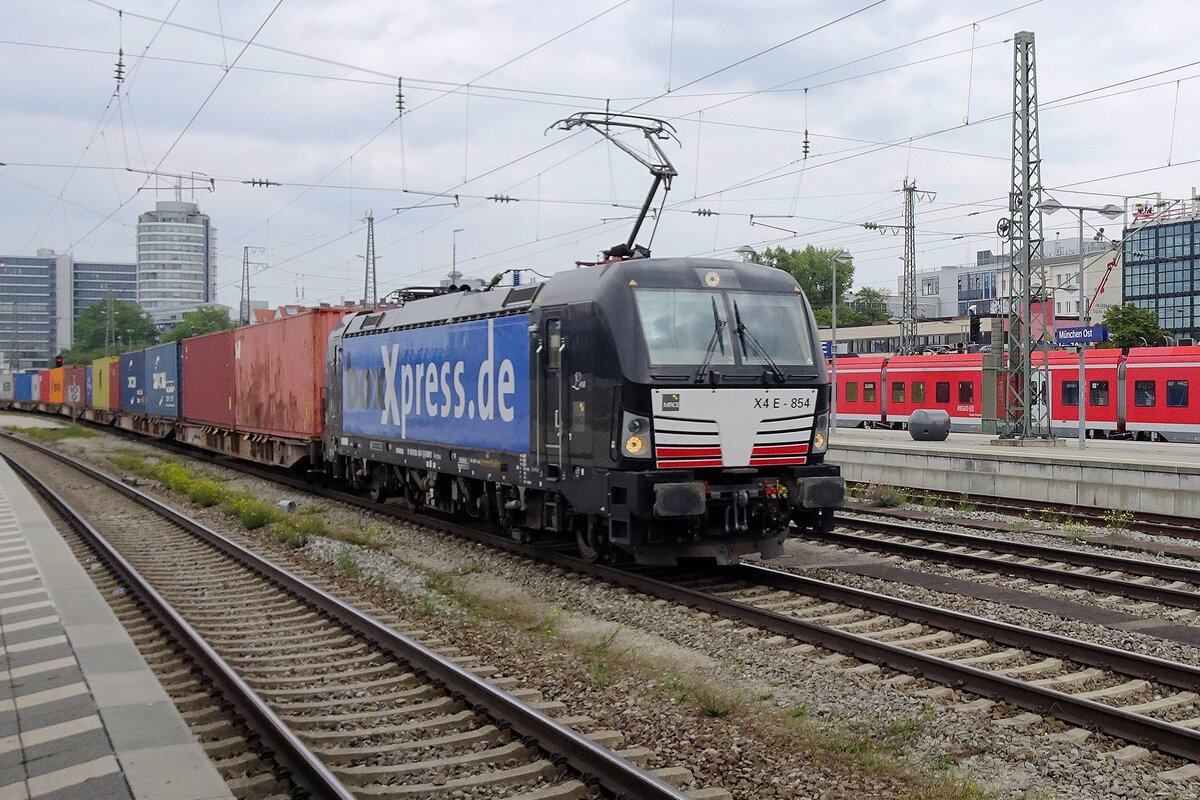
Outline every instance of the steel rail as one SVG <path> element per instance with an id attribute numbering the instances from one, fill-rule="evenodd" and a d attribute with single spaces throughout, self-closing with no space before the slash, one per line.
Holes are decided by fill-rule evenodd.
<path id="1" fill-rule="evenodd" d="M 688 795 L 520 701 L 467 670 L 324 591 L 138 489 L 49 448 L 5 434 L 0 434 L 69 466 L 172 521 L 241 564 L 262 575 L 380 647 L 392 657 L 413 667 L 465 700 L 470 705 L 512 729 L 518 736 L 530 738 L 544 751 L 565 761 L 568 765 L 616 796 L 649 800 L 688 800 Z"/>
<path id="2" fill-rule="evenodd" d="M 1200 585 L 1200 568 L 1054 547 L 985 536 L 937 529 L 915 524 L 886 520 L 870 519 L 842 514 L 836 517 L 836 522 L 844 526 L 903 536 L 992 551 L 998 553 L 1065 563 L 1081 567 L 1090 567 L 1167 580 L 1175 580 Z M 827 534 L 806 532 L 804 538 L 822 537 Z M 869 545 L 879 540 L 858 538 L 863 544 Z"/>
<path id="3" fill-rule="evenodd" d="M 89 522 L 43 481 L 7 454 L 4 459 L 22 479 L 54 509 L 101 557 L 195 661 L 203 667 L 207 676 L 262 739 L 276 761 L 289 772 L 290 778 L 301 788 L 316 797 L 334 800 L 354 800 L 354 796 L 237 674 L 170 605 L 150 584 Z M 3 433 L 6 439 L 15 438 Z"/>
<path id="4" fill-rule="evenodd" d="M 1200 732 L 1170 723 L 990 672 L 821 625 L 731 599 L 629 573 L 616 573 L 615 582 L 648 594 L 652 594 L 818 646 L 966 690 L 977 695 L 1000 700 L 1083 727 L 1093 727 L 1115 737 L 1152 746 L 1162 752 L 1193 761 L 1200 761 Z M 1172 674 L 1172 683 L 1179 682 L 1193 668 L 1167 661 Z M 742 565 L 714 572 L 726 578 L 749 574 Z M 1105 664 L 1099 645 L 1089 645 L 1098 649 L 1092 663 Z M 928 606 L 929 620 L 937 613 L 955 613 Z M 1185 685 L 1193 690 L 1198 676 L 1192 673 Z M 842 588 L 828 583 L 829 597 Z M 1072 642 L 1075 648 L 1088 648 L 1087 642 Z M 984 625 L 1001 624 L 977 620 Z M 878 596 L 894 603 L 904 602 Z"/>
<path id="5" fill-rule="evenodd" d="M 963 568 L 968 568 L 988 572 L 997 572 L 1046 583 L 1116 595 L 1138 600 L 1165 604 L 1177 607 L 1200 610 L 1200 593 L 1185 590 L 1151 586 L 1117 579 L 1043 566 L 1026 564 L 911 544 L 858 537 L 850 534 L 809 532 L 803 536 L 847 547 L 865 548 L 902 556 L 940 562 Z M 993 549 L 981 545 L 978 549 Z"/>
<path id="6" fill-rule="evenodd" d="M 1105 513 L 1113 509 L 1087 508 L 1069 504 L 1018 498 L 971 494 L 969 498 L 970 502 L 986 509 L 1015 516 L 1024 511 L 1052 511 L 1066 517 L 1094 524 L 1098 521 L 1103 524 Z M 1138 512 L 1127 527 L 1133 530 L 1147 534 L 1193 540 L 1200 539 L 1200 528 L 1194 519 L 1188 517 Z M 943 490 L 935 490 L 912 487 L 899 487 L 911 496 L 930 495 L 955 503 L 962 499 L 962 493 Z M 868 486 L 867 482 L 853 482 L 860 487 Z"/>

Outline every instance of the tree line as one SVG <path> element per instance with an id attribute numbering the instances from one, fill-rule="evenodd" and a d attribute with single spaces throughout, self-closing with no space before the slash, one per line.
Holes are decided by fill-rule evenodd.
<path id="1" fill-rule="evenodd" d="M 72 347 L 62 352 L 63 363 L 69 365 L 91 364 L 97 358 L 132 351 L 156 344 L 228 329 L 233 325 L 225 309 L 211 306 L 199 308 L 184 315 L 181 321 L 169 331 L 160 334 L 148 314 L 136 304 L 116 299 L 98 302 L 85 309 L 76 320 Z"/>

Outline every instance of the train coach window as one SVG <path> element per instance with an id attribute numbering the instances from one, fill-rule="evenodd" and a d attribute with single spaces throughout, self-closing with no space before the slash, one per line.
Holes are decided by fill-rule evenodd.
<path id="1" fill-rule="evenodd" d="M 1079 385 L 1078 381 L 1064 381 L 1062 385 L 1062 406 L 1078 406 L 1079 402 Z"/>
<path id="2" fill-rule="evenodd" d="M 913 382 L 911 389 L 911 400 L 915 403 L 925 403 L 925 386 L 924 382 Z"/>
<path id="3" fill-rule="evenodd" d="M 1090 406 L 1099 407 L 1107 406 L 1109 403 L 1109 381 L 1091 381 L 1089 384 L 1089 397 L 1088 402 Z"/>
<path id="4" fill-rule="evenodd" d="M 864 382 L 863 389 L 863 402 L 874 402 L 876 399 L 876 384 L 873 382 Z"/>
<path id="5" fill-rule="evenodd" d="M 936 402 L 940 404 L 948 404 L 950 401 L 950 382 L 936 382 Z"/>
<path id="6" fill-rule="evenodd" d="M 1166 401 L 1167 406 L 1176 408 L 1187 407 L 1189 403 L 1188 388 L 1188 380 L 1167 380 Z"/>
<path id="7" fill-rule="evenodd" d="M 893 382 L 891 385 L 891 402 L 898 403 L 903 403 L 905 399 L 905 382 Z"/>
<path id="8" fill-rule="evenodd" d="M 845 386 L 845 402 L 858 402 L 858 382 L 848 382 Z"/>
<path id="9" fill-rule="evenodd" d="M 958 402 L 961 404 L 972 404 L 974 401 L 974 386 L 972 382 L 958 382 Z"/>
<path id="10" fill-rule="evenodd" d="M 1135 406 L 1140 407 L 1152 407 L 1156 405 L 1156 382 L 1153 380 L 1140 380 L 1135 382 Z"/>

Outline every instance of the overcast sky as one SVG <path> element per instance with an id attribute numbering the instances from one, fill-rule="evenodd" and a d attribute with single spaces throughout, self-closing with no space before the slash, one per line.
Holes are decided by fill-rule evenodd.
<path id="1" fill-rule="evenodd" d="M 219 231 L 219 301 L 237 307 L 243 245 L 264 246 L 252 278 L 252 298 L 276 303 L 361 297 L 366 212 L 374 211 L 380 290 L 436 282 L 449 271 L 454 238 L 460 271 L 481 278 L 518 266 L 550 275 L 623 240 L 651 182 L 648 170 L 589 130 L 546 130 L 575 111 L 629 111 L 669 120 L 679 137 L 663 146 L 678 172 L 653 241 L 653 254 L 730 257 L 738 246 L 841 247 L 855 255 L 856 283 L 895 289 L 903 240 L 863 230 L 862 223 L 900 224 L 904 178 L 937 195 L 917 207 L 918 268 L 971 262 L 977 250 L 1000 248 L 994 232 L 1009 193 L 1014 31 L 1035 32 L 1044 185 L 1060 202 L 1101 206 L 1135 194 L 1187 198 L 1200 182 L 1200 4 L 1193 2 L 846 0 L 623 0 L 491 0 L 177 0 L 5 0 L 0 48 L 0 254 L 29 255 L 45 247 L 83 259 L 134 261 L 136 216 L 173 195 L 180 174 L 185 198 L 197 201 Z M 1076 220 L 1062 212 L 1046 219 L 1046 239 L 1075 237 Z M 404 115 L 396 114 L 397 78 L 403 78 Z M 1089 214 L 1087 221 L 1114 231 L 1120 226 Z M 126 80 L 113 79 L 119 48 Z M 259 188 L 242 182 L 256 179 L 282 184 Z"/>

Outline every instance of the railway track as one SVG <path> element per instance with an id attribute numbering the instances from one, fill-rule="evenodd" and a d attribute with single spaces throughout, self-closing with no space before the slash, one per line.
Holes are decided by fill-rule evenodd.
<path id="1" fill-rule="evenodd" d="M 620 746 L 622 735 L 611 730 L 580 734 L 537 710 L 566 711 L 530 692 L 506 692 L 483 679 L 498 670 L 463 658 L 453 661 L 433 649 L 436 645 L 396 631 L 133 488 L 44 447 L 4 436 L 6 457 L 119 575 L 129 594 L 139 597 L 204 670 L 300 791 L 319 798 L 386 797 L 506 797 L 543 798 L 629 797 L 683 800 L 689 796 L 602 745 Z M 73 508 L 93 508 L 88 522 Z M 626 754 L 637 759 L 650 753 L 634 749 Z"/>
<path id="2" fill-rule="evenodd" d="M 1032 513 L 1039 515 L 1051 515 L 1064 521 L 1078 522 L 1103 528 L 1108 526 L 1109 520 L 1105 517 L 1112 511 L 1101 508 L 1084 508 L 1072 505 L 1042 501 L 1026 501 L 1015 499 L 971 494 L 968 501 L 978 510 L 994 512 L 1020 518 L 1026 518 Z M 1122 523 L 1126 529 L 1149 535 L 1195 540 L 1200 538 L 1200 522 L 1189 518 L 1138 512 Z M 961 493 L 900 487 L 910 498 L 926 496 L 943 500 L 949 507 L 963 500 Z M 861 491 L 868 484 L 856 483 L 855 487 Z"/>
<path id="3" fill-rule="evenodd" d="M 986 573 L 1000 573 L 1048 584 L 1119 596 L 1138 601 L 1200 611 L 1200 568 L 1049 546 L 942 530 L 924 525 L 903 523 L 842 513 L 838 518 L 839 526 L 863 532 L 806 532 L 804 539 L 850 548 L 928 561 Z"/>
<path id="4" fill-rule="evenodd" d="M 1046 715 L 1075 727 L 1060 734 L 1081 741 L 1091 730 L 1130 742 L 1126 755 L 1141 745 L 1193 762 L 1200 759 L 1200 668 L 1125 651 L 748 564 L 691 575 L 678 571 L 629 570 L 589 563 L 567 553 L 520 542 L 487 529 L 371 501 L 249 465 L 228 464 L 247 473 L 411 523 L 423 525 L 744 624 L 813 647 L 812 655 L 822 657 L 818 647 L 833 654 L 831 667 L 869 672 L 883 667 L 899 674 L 886 679 L 900 685 L 916 676 L 940 684 L 931 694 L 951 694 L 952 687 L 981 696 L 971 708 L 982 711 L 1001 701 L 1026 711 L 1001 724 L 1032 725 L 1030 714 Z M 846 667 L 846 655 L 863 663 Z M 1197 769 L 1193 763 L 1178 769 Z"/>
<path id="5" fill-rule="evenodd" d="M 408 522 L 448 532 L 480 543 L 745 624 L 798 643 L 815 657 L 828 659 L 831 668 L 868 673 L 888 668 L 897 674 L 881 678 L 899 686 L 920 677 L 941 685 L 925 692 L 931 696 L 950 695 L 957 688 L 981 698 L 965 705 L 965 710 L 985 711 L 1002 701 L 1025 712 L 997 723 L 1017 727 L 1036 723 L 1042 714 L 1073 727 L 1055 734 L 1070 742 L 1083 741 L 1093 731 L 1129 742 L 1117 755 L 1135 759 L 1142 745 L 1191 762 L 1200 761 L 1200 668 L 809 578 L 748 564 L 691 575 L 678 571 L 636 571 L 589 563 L 563 552 L 525 544 L 494 531 L 367 500 L 335 490 L 319 488 L 291 475 L 219 458 L 211 460 L 252 475 Z M 1194 762 L 1174 769 L 1173 779 L 1191 777 L 1198 768 Z"/>

